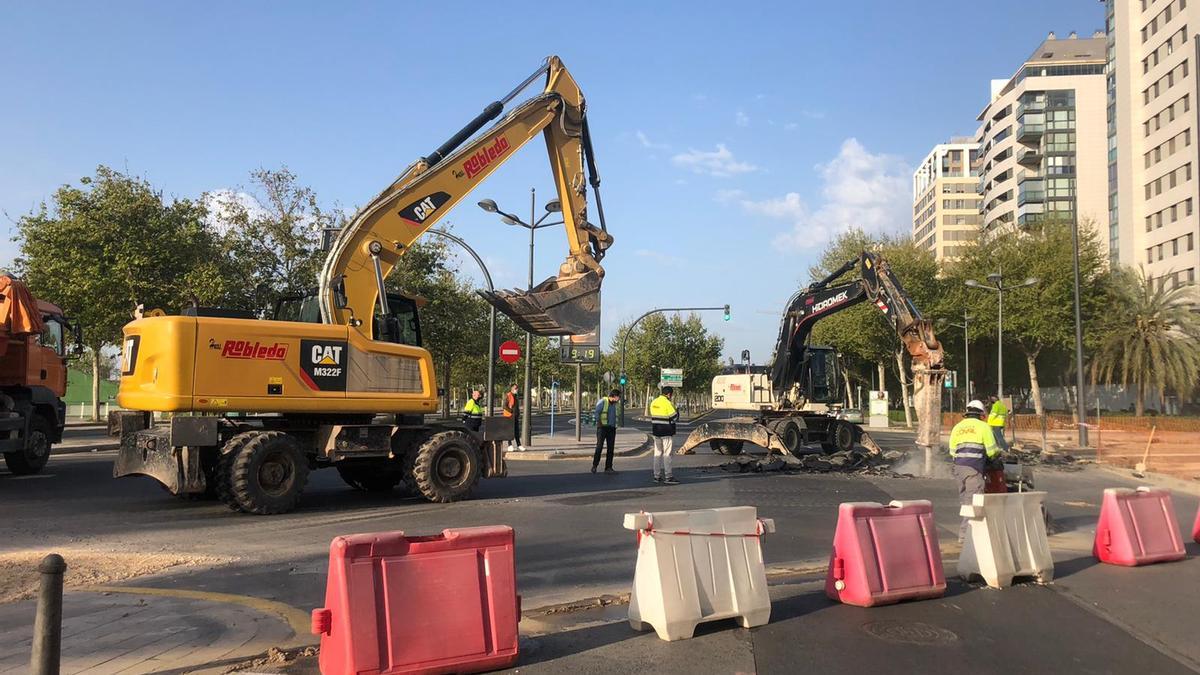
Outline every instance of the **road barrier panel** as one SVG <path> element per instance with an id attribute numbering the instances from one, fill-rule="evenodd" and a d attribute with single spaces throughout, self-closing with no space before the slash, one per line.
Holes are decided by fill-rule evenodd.
<path id="1" fill-rule="evenodd" d="M 520 599 L 516 592 L 513 528 L 505 526 L 447 529 L 434 536 L 410 537 L 399 531 L 336 537 L 331 543 L 325 606 L 312 611 L 313 633 L 320 635 L 319 667 L 323 675 L 362 673 L 471 673 L 509 668 L 517 664 Z"/>
<path id="2" fill-rule="evenodd" d="M 979 576 L 992 588 L 1011 587 L 1014 577 L 1032 577 L 1039 583 L 1049 583 L 1053 578 L 1054 566 L 1047 537 L 1043 504 L 1046 493 L 1038 491 L 998 494 L 975 494 L 971 504 L 961 506 L 960 515 L 969 520 L 969 529 L 958 563 L 958 573 L 966 580 Z"/>
<path id="3" fill-rule="evenodd" d="M 925 500 L 893 501 L 887 506 L 872 502 L 841 503 L 826 580 L 826 594 L 832 599 L 848 604 L 865 607 L 897 603 L 902 601 L 943 597 L 946 585 L 936 533 L 931 502 Z"/>
<path id="4" fill-rule="evenodd" d="M 1200 509 L 1198 509 L 1197 514 L 1193 528 L 1193 539 L 1196 543 L 1200 544 Z"/>
<path id="5" fill-rule="evenodd" d="M 1181 560 L 1186 556 L 1172 504 L 1171 495 L 1168 489 L 1141 486 L 1135 489 L 1121 488 L 1105 488 L 1092 553 L 1100 562 L 1125 566 L 1135 566 Z"/>
<path id="6" fill-rule="evenodd" d="M 769 620 L 771 607 L 761 549 L 761 535 L 775 531 L 773 519 L 759 519 L 755 508 L 745 506 L 686 511 L 625 514 L 624 528 L 637 531 L 638 554 L 629 608 L 629 621 L 634 630 L 643 631 L 652 626 L 661 639 L 669 641 L 691 638 L 698 623 L 735 617 L 743 628 L 765 625 Z"/>

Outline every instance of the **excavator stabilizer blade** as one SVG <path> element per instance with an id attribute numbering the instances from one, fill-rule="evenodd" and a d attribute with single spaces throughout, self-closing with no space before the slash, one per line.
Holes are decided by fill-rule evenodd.
<path id="1" fill-rule="evenodd" d="M 757 445 L 772 452 L 789 453 L 780 438 L 765 426 L 750 418 L 732 418 L 725 420 L 707 422 L 695 428 L 678 451 L 681 455 L 703 443 L 713 440 L 741 441 Z"/>
<path id="2" fill-rule="evenodd" d="M 478 291 L 481 296 L 525 330 L 541 336 L 584 335 L 598 330 L 600 318 L 600 298 L 601 276 L 594 271 L 590 271 L 567 282 L 554 277 L 547 279 L 529 291 L 512 290 L 491 292 L 487 291 Z"/>

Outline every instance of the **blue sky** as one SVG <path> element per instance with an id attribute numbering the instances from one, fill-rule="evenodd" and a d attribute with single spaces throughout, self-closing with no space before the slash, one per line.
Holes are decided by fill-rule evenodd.
<path id="1" fill-rule="evenodd" d="M 1104 26 L 1101 2 L 1027 0 L 988 3 L 918 2 L 823 3 L 635 2 L 591 3 L 284 3 L 6 3 L 0 6 L 0 193 L 0 265 L 13 257 L 12 220 L 102 163 L 146 177 L 167 194 L 186 196 L 243 186 L 251 169 L 287 165 L 328 204 L 351 208 L 365 203 L 416 157 L 429 152 L 553 53 L 561 56 L 587 95 L 608 224 L 617 241 L 605 261 L 604 343 L 617 325 L 654 306 L 733 304 L 733 322 L 707 315 L 708 324 L 725 337 L 728 356 L 749 348 L 756 363 L 769 359 L 781 308 L 829 237 L 851 224 L 878 231 L 909 231 L 911 170 L 937 141 L 972 132 L 992 78 L 1008 77 L 1050 31 L 1088 35 Z M 527 239 L 520 231 L 471 206 L 489 196 L 507 210 L 527 213 L 530 186 L 548 199 L 553 188 L 543 148 L 530 144 L 448 217 L 456 231 L 484 254 L 499 286 L 524 286 Z M 565 252 L 565 236 L 558 228 L 539 231 L 535 277 L 552 275 Z"/>

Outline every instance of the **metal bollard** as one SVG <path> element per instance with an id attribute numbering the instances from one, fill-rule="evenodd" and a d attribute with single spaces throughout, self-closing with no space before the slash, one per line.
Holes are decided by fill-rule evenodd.
<path id="1" fill-rule="evenodd" d="M 58 554 L 48 554 L 41 562 L 38 569 L 42 576 L 36 616 L 35 620 L 30 671 L 33 675 L 58 675 L 60 668 L 62 622 L 63 576 L 67 566 L 62 556 Z"/>

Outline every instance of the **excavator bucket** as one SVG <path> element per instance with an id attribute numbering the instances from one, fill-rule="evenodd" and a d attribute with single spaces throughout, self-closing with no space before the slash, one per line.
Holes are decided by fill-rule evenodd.
<path id="1" fill-rule="evenodd" d="M 589 271 L 580 277 L 564 282 L 555 277 L 548 278 L 530 291 L 513 290 L 492 292 L 479 290 L 480 295 L 500 311 L 509 317 L 523 329 L 536 335 L 545 336 L 579 335 L 591 333 L 598 329 L 600 318 L 600 298 L 601 276 L 593 271 Z"/>

